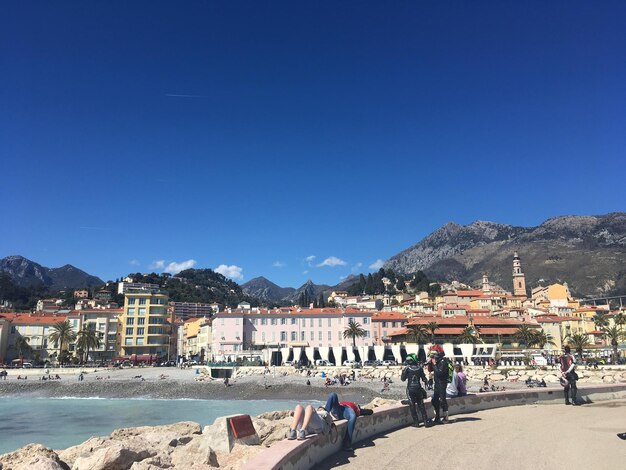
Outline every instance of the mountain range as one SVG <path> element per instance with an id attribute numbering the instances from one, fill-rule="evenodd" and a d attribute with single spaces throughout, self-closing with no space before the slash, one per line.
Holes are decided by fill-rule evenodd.
<path id="1" fill-rule="evenodd" d="M 387 260 L 382 267 L 401 273 L 409 273 L 421 270 L 430 277 L 441 280 L 458 280 L 468 284 L 477 285 L 485 272 L 490 280 L 507 289 L 512 290 L 512 260 L 514 251 L 518 251 L 529 288 L 556 282 L 567 282 L 571 291 L 579 295 L 590 296 L 626 292 L 626 213 L 620 212 L 596 216 L 565 216 L 552 218 L 535 227 L 520 227 L 483 221 L 477 221 L 465 226 L 451 222 L 437 229 L 418 243 Z"/>
<path id="2" fill-rule="evenodd" d="M 55 291 L 66 289 L 71 289 L 103 285 L 105 283 L 99 278 L 89 274 L 71 265 L 67 264 L 58 268 L 48 268 L 21 256 L 8 256 L 0 260 L 0 271 L 9 275 L 15 285 L 20 287 L 43 286 Z"/>

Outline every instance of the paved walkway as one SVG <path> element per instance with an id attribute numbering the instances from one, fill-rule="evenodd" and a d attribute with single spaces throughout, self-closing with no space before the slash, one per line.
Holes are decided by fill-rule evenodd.
<path id="1" fill-rule="evenodd" d="M 533 405 L 489 410 L 451 417 L 451 424 L 436 426 L 430 429 L 407 427 L 357 444 L 353 455 L 341 452 L 327 459 L 315 468 L 321 470 L 333 468 L 345 468 L 381 470 L 423 468 L 443 470 L 448 469 L 491 470 L 502 468 L 513 470 L 565 469 L 570 470 L 613 470 L 626 468 L 626 441 L 619 439 L 615 434 L 626 431 L 626 399 L 574 407 L 562 405 Z M 441 460 L 443 465 L 435 467 L 433 463 Z"/>

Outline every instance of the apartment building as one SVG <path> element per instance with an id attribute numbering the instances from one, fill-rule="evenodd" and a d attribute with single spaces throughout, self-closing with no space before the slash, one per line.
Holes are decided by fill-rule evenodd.
<path id="1" fill-rule="evenodd" d="M 111 361 L 117 354 L 117 349 L 118 319 L 123 313 L 125 309 L 89 309 L 76 312 L 81 316 L 82 328 L 87 328 L 98 332 L 101 340 L 101 347 L 89 352 L 89 360 L 98 361 Z"/>
<path id="2" fill-rule="evenodd" d="M 199 303 L 189 302 L 170 302 L 169 305 L 173 309 L 173 313 L 176 318 L 181 318 L 185 320 L 189 318 L 205 317 L 213 315 L 216 310 L 216 304 Z M 217 311 L 219 311 L 219 307 L 217 307 Z"/>
<path id="3" fill-rule="evenodd" d="M 16 346 L 17 338 L 21 337 L 25 338 L 32 350 L 29 354 L 25 355 L 26 359 L 37 359 L 41 361 L 49 360 L 52 361 L 56 359 L 59 351 L 59 343 L 49 341 L 49 336 L 53 331 L 52 327 L 55 323 L 65 321 L 68 317 L 49 314 L 39 313 L 33 314 L 2 314 L 6 322 L 2 327 L 9 330 L 5 333 L 3 330 L 2 335 L 6 335 L 5 362 L 9 363 L 12 361 L 19 359 L 19 352 Z M 68 349 L 74 345 L 63 345 Z"/>
<path id="4" fill-rule="evenodd" d="M 235 310 L 217 313 L 213 319 L 212 357 L 216 360 L 233 360 L 240 357 L 249 357 L 255 350 L 268 363 L 280 364 L 284 361 L 312 361 L 318 359 L 329 360 L 334 363 L 346 360 L 355 360 L 355 357 L 367 357 L 364 350 L 373 345 L 371 312 L 352 309 L 324 308 L 299 309 L 293 308 Z M 357 352 L 353 351 L 353 339 L 342 337 L 351 319 L 358 323 L 366 335 L 355 339 Z"/>
<path id="5" fill-rule="evenodd" d="M 150 362 L 158 358 L 168 357 L 170 353 L 171 321 L 168 312 L 168 292 L 153 288 L 126 289 L 123 313 L 119 318 L 120 348 L 120 356 L 130 358 L 137 362 Z"/>

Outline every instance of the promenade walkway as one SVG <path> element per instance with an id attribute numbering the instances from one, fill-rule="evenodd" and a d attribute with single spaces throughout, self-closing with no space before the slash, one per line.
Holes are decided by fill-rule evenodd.
<path id="1" fill-rule="evenodd" d="M 321 470 L 334 468 L 374 470 L 421 468 L 488 470 L 503 468 L 518 470 L 566 469 L 571 470 L 613 470 L 624 467 L 626 459 L 626 441 L 619 439 L 615 434 L 626 431 L 626 400 L 615 400 L 575 407 L 562 405 L 532 405 L 488 410 L 451 417 L 451 423 L 427 429 L 403 428 L 357 444 L 353 455 L 341 452 L 330 457 L 314 468 Z M 435 467 L 435 462 L 441 461 L 441 466 Z"/>

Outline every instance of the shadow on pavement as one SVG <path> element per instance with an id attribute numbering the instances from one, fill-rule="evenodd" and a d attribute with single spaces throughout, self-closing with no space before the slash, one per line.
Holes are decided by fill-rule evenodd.
<path id="1" fill-rule="evenodd" d="M 312 468 L 314 470 L 325 470 L 334 468 L 338 466 L 350 463 L 350 459 L 357 457 L 354 452 L 339 451 L 326 459 Z M 380 434 L 362 441 L 352 446 L 356 450 L 363 448 L 372 447 L 376 446 L 375 440 L 380 439 L 386 439 L 388 434 Z"/>

